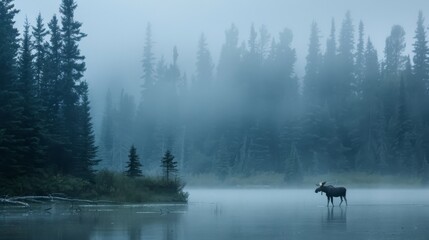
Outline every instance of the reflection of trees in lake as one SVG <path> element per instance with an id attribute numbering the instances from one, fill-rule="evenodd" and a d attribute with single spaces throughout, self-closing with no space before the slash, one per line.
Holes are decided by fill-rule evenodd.
<path id="1" fill-rule="evenodd" d="M 69 211 L 68 208 L 54 209 L 50 212 L 41 212 L 37 214 L 31 212 L 27 213 L 20 212 L 14 215 L 10 214 L 0 217 L 0 239 L 51 239 L 74 240 L 107 239 L 111 237 L 114 231 L 120 239 L 125 239 L 136 240 L 145 239 L 145 236 L 155 236 L 160 239 L 165 239 L 172 240 L 177 239 L 179 223 L 183 212 L 187 209 L 187 205 L 171 205 L 171 206 L 161 208 L 168 209 L 161 212 L 159 206 L 139 206 L 129 207 L 119 206 L 91 207 L 87 208 L 83 207 L 79 212 Z"/>
<path id="2" fill-rule="evenodd" d="M 83 217 L 79 215 L 73 215 L 65 217 L 51 216 L 47 214 L 42 216 L 27 216 L 19 218 L 11 218 L 13 219 L 4 218 L 0 223 L 0 239 L 51 239 L 74 240 L 78 239 L 81 240 L 90 240 L 97 221 L 95 217 Z"/>

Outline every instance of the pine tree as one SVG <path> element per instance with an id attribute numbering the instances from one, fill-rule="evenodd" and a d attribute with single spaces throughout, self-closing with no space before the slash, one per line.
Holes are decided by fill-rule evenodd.
<path id="1" fill-rule="evenodd" d="M 337 101 L 335 105 L 334 112 L 338 128 L 338 136 L 341 141 L 341 144 L 343 148 L 343 159 L 336 161 L 338 162 L 337 166 L 343 169 L 341 170 L 349 169 L 353 166 L 354 158 L 358 148 L 357 142 L 359 133 L 356 119 L 358 115 L 357 102 L 356 86 L 354 58 L 355 57 L 354 50 L 354 28 L 351 17 L 350 12 L 347 12 L 340 31 L 338 51 L 338 60 L 337 64 L 338 79 L 336 79 L 336 93 Z"/>
<path id="2" fill-rule="evenodd" d="M 337 94 L 339 94 L 339 103 L 345 103 L 344 101 L 348 100 L 349 97 L 352 96 L 352 87 L 355 83 L 354 78 L 354 56 L 353 52 L 354 48 L 354 28 L 351 17 L 350 12 L 347 12 L 345 18 L 342 23 L 339 36 L 338 57 L 338 62 L 337 62 L 339 78 L 337 84 Z"/>
<path id="3" fill-rule="evenodd" d="M 423 13 L 420 10 L 418 17 L 417 26 L 415 31 L 415 35 L 414 37 L 415 41 L 413 45 L 414 49 L 413 50 L 414 56 L 413 60 L 414 64 L 414 69 L 413 69 L 416 80 L 420 82 L 419 87 L 428 86 L 429 76 L 429 58 L 428 60 L 429 49 L 427 43 L 426 35 L 426 31 L 424 21 Z M 427 85 L 421 85 L 425 83 Z"/>
<path id="4" fill-rule="evenodd" d="M 386 80 L 399 82 L 400 71 L 404 69 L 405 58 L 403 55 L 405 48 L 405 32 L 402 27 L 398 25 L 394 25 L 391 30 L 390 36 L 386 39 L 385 52 L 384 73 Z"/>
<path id="5" fill-rule="evenodd" d="M 18 151 L 17 146 L 19 142 L 15 136 L 18 126 L 21 121 L 22 108 L 18 105 L 21 100 L 21 95 L 16 88 L 16 84 L 18 80 L 17 75 L 16 62 L 16 58 L 19 45 L 18 42 L 18 31 L 14 26 L 14 18 L 18 11 L 14 7 L 12 0 L 2 0 L 0 3 L 0 61 L 0 104 L 1 102 L 0 112 L 0 172 L 3 177 L 12 177 L 16 176 L 17 159 L 15 154 Z"/>
<path id="6" fill-rule="evenodd" d="M 36 97 L 37 87 L 35 80 L 34 68 L 33 64 L 32 43 L 29 30 L 30 28 L 28 21 L 26 20 L 19 59 L 18 60 L 18 81 L 16 85 L 18 90 L 21 94 L 22 98 L 19 105 L 23 111 L 20 120 L 19 129 L 15 134 L 15 138 L 21 142 L 16 146 L 21 148 L 21 151 L 16 152 L 16 157 L 21 162 L 17 163 L 25 174 L 30 174 L 41 170 L 42 166 L 43 152 L 43 147 L 41 144 L 41 123 L 38 115 L 39 107 Z"/>
<path id="7" fill-rule="evenodd" d="M 388 126 L 388 122 L 393 119 L 396 111 L 396 102 L 398 98 L 399 94 L 398 92 L 401 72 L 404 69 L 405 65 L 406 58 L 403 54 L 405 47 L 405 31 L 400 25 L 396 25 L 392 27 L 390 35 L 386 40 L 385 51 L 385 59 L 383 63 L 382 70 L 382 74 L 383 76 L 381 85 L 382 85 L 382 93 L 383 108 L 384 118 L 386 121 L 386 126 Z"/>
<path id="8" fill-rule="evenodd" d="M 291 44 L 293 39 L 293 35 L 290 29 L 285 28 L 279 35 L 279 40 L 276 46 L 276 63 L 275 65 L 278 70 L 277 73 L 279 74 L 277 79 L 281 85 L 277 85 L 278 89 L 273 89 L 272 96 L 277 96 L 280 101 L 277 101 L 280 103 L 284 96 L 286 106 L 284 106 L 286 111 L 293 115 L 293 111 L 298 104 L 299 94 L 299 83 L 294 71 L 294 67 L 296 62 L 296 51 L 292 48 Z"/>
<path id="9" fill-rule="evenodd" d="M 321 59 L 319 30 L 317 25 L 314 21 L 311 27 L 310 40 L 308 51 L 308 54 L 306 58 L 307 62 L 306 61 L 304 84 L 304 89 L 303 94 L 306 99 L 307 104 L 312 104 L 321 103 L 321 98 L 320 93 L 321 95 L 320 69 Z"/>
<path id="10" fill-rule="evenodd" d="M 377 85 L 379 84 L 380 76 L 380 68 L 379 64 L 377 51 L 375 49 L 370 38 L 368 38 L 365 51 L 364 60 L 364 67 L 365 73 L 364 71 L 363 85 L 362 89 L 364 98 L 367 97 L 367 98 L 371 97 L 375 97 Z"/>
<path id="11" fill-rule="evenodd" d="M 146 36 L 144 48 L 143 53 L 143 59 L 142 63 L 143 69 L 143 78 L 144 82 L 143 86 L 143 93 L 145 92 L 144 91 L 150 91 L 153 87 L 155 83 L 155 59 L 153 51 L 153 47 L 152 34 L 151 25 L 152 24 L 148 23 L 146 29 Z M 144 93 L 143 96 L 143 98 L 145 98 Z"/>
<path id="12" fill-rule="evenodd" d="M 217 74 L 218 82 L 224 83 L 222 85 L 230 84 L 234 81 L 237 81 L 237 77 L 238 71 L 237 72 L 238 65 L 240 61 L 240 52 L 238 48 L 238 30 L 235 25 L 231 25 L 229 29 L 225 31 L 225 42 L 222 47 L 219 59 L 219 62 L 217 70 Z"/>
<path id="13" fill-rule="evenodd" d="M 332 108 L 336 101 L 335 95 L 337 74 L 336 68 L 337 58 L 337 48 L 335 28 L 335 23 L 332 18 L 331 24 L 331 28 L 329 37 L 326 43 L 326 49 L 323 58 L 323 62 L 321 72 L 321 102 L 328 104 L 329 107 Z"/>
<path id="14" fill-rule="evenodd" d="M 202 33 L 199 39 L 197 53 L 195 78 L 194 78 L 191 86 L 191 90 L 189 98 L 189 110 L 190 121 L 188 124 L 193 127 L 188 129 L 190 130 L 189 135 L 192 136 L 193 141 L 192 143 L 198 151 L 200 151 L 204 154 L 208 154 L 204 145 L 209 143 L 212 139 L 209 138 L 209 134 L 213 131 L 213 127 L 211 114 L 214 112 L 211 103 L 212 97 L 214 93 L 212 90 L 213 78 L 213 71 L 214 67 L 207 43 L 205 35 Z"/>
<path id="15" fill-rule="evenodd" d="M 44 133 L 47 147 L 47 161 L 49 162 L 50 168 L 54 171 L 59 171 L 64 164 L 62 160 L 63 154 L 67 151 L 65 145 L 66 142 L 64 118 L 61 117 L 60 110 L 62 106 L 62 84 L 61 80 L 62 72 L 62 55 L 61 57 L 62 41 L 60 27 L 58 22 L 58 18 L 54 15 L 48 24 L 49 32 L 49 41 L 44 44 L 44 58 L 43 71 L 40 88 L 39 87 L 40 94 L 39 99 L 41 107 L 40 115 L 43 122 Z"/>
<path id="16" fill-rule="evenodd" d="M 357 49 L 356 54 L 355 75 L 356 79 L 356 83 L 354 87 L 354 91 L 356 95 L 360 98 L 362 98 L 362 85 L 364 80 L 365 64 L 365 55 L 364 30 L 364 26 L 362 21 L 361 20 L 359 24 L 358 35 L 358 41 L 356 49 Z"/>
<path id="17" fill-rule="evenodd" d="M 133 178 L 142 176 L 142 171 L 141 169 L 142 165 L 139 160 L 139 156 L 137 155 L 136 148 L 132 145 L 129 151 L 127 166 L 127 170 L 125 171 L 126 175 Z"/>
<path id="18" fill-rule="evenodd" d="M 197 54 L 196 73 L 196 83 L 201 86 L 208 86 L 212 83 L 213 77 L 213 64 L 210 52 L 209 52 L 206 39 L 204 34 L 201 34 L 199 41 Z"/>
<path id="19" fill-rule="evenodd" d="M 427 95 L 429 86 L 429 50 L 423 14 L 420 10 L 418 17 L 417 26 L 415 32 L 413 47 L 413 51 L 414 55 L 413 60 L 414 64 L 413 67 L 413 76 L 407 79 L 407 91 L 410 98 L 409 101 L 410 109 L 409 109 L 414 121 L 418 124 L 424 124 L 422 123 L 428 120 L 429 112 L 426 107 L 429 100 Z"/>
<path id="20" fill-rule="evenodd" d="M 30 98 L 34 98 L 36 95 L 34 90 L 36 86 L 35 82 L 35 78 L 33 62 L 34 57 L 32 53 L 33 44 L 32 43 L 31 36 L 29 32 L 30 26 L 27 18 L 25 22 L 21 49 L 20 50 L 20 55 L 18 61 L 18 75 L 19 81 L 17 85 L 18 89 L 25 99 L 24 100 L 25 103 L 29 103 L 31 101 Z"/>
<path id="21" fill-rule="evenodd" d="M 171 181 L 172 174 L 174 174 L 178 171 L 177 167 L 177 163 L 178 162 L 174 161 L 174 157 L 169 150 L 167 150 L 164 155 L 161 161 L 161 165 L 163 173 L 164 179 L 164 180 L 168 182 Z"/>
<path id="22" fill-rule="evenodd" d="M 141 152 L 142 156 L 146 161 L 148 166 L 156 165 L 158 164 L 158 160 L 154 151 L 156 149 L 154 140 L 153 138 L 158 120 L 154 113 L 156 112 L 158 101 L 158 91 L 159 89 L 157 85 L 159 79 L 163 78 L 164 71 L 162 73 L 156 68 L 160 66 L 155 61 L 153 50 L 152 29 L 151 24 L 148 22 L 146 29 L 146 36 L 144 44 L 142 64 L 143 76 L 143 82 L 140 100 L 138 108 L 137 119 L 136 123 L 138 123 L 136 132 L 138 132 L 136 141 L 139 146 L 145 146 Z M 162 58 L 157 61 L 160 62 Z"/>
<path id="23" fill-rule="evenodd" d="M 94 172 L 95 172 L 94 167 L 98 164 L 100 160 L 96 159 L 97 155 L 97 150 L 98 148 L 95 144 L 95 137 L 93 129 L 92 120 L 90 113 L 90 103 L 88 97 L 88 85 L 86 82 L 82 82 L 80 86 L 82 94 L 82 98 L 81 102 L 79 106 L 79 138 L 77 143 L 78 147 L 79 157 L 75 163 L 74 170 L 74 174 L 81 177 L 85 179 L 92 179 Z"/>
<path id="24" fill-rule="evenodd" d="M 42 96 L 41 89 L 45 89 L 48 87 L 42 85 L 47 83 L 42 81 L 44 73 L 46 61 L 46 48 L 45 37 L 48 33 L 43 23 L 43 20 L 40 12 L 36 20 L 36 25 L 33 29 L 34 45 L 34 50 L 36 51 L 35 56 L 34 72 L 35 80 L 37 87 L 37 95 Z"/>
<path id="25" fill-rule="evenodd" d="M 258 48 L 258 50 L 257 51 L 261 59 L 260 61 L 263 61 L 266 57 L 268 53 L 270 41 L 271 38 L 265 25 L 262 25 L 259 30 L 259 40 L 257 44 Z"/>
<path id="26" fill-rule="evenodd" d="M 79 159 L 80 155 L 78 147 L 79 143 L 79 121 L 78 113 L 79 101 L 82 96 L 82 88 L 79 87 L 84 72 L 86 68 L 84 60 L 86 58 L 80 54 L 79 43 L 86 35 L 80 31 L 81 23 L 75 20 L 74 13 L 77 7 L 75 0 L 62 0 L 60 9 L 62 25 L 61 32 L 62 41 L 61 56 L 61 67 L 62 73 L 60 89 L 62 98 L 61 101 L 62 131 L 61 135 L 65 137 L 65 156 L 62 161 L 62 168 L 66 173 L 73 174 L 79 174 L 73 172 L 82 159 Z"/>
<path id="27" fill-rule="evenodd" d="M 377 169 L 377 161 L 379 158 L 380 152 L 377 151 L 381 149 L 379 146 L 381 140 L 379 135 L 380 129 L 377 130 L 379 122 L 378 117 L 380 110 L 380 104 L 378 96 L 379 92 L 380 76 L 380 71 L 377 53 L 369 37 L 368 38 L 363 59 L 364 59 L 364 70 L 361 88 L 360 115 L 360 144 L 359 155 L 357 159 L 356 166 L 359 170 L 369 170 L 369 171 Z"/>
<path id="28" fill-rule="evenodd" d="M 40 96 L 44 110 L 50 134 L 55 134 L 55 125 L 58 125 L 59 119 L 58 120 L 60 106 L 62 103 L 61 91 L 62 85 L 60 81 L 62 74 L 62 55 L 61 57 L 62 41 L 60 27 L 58 22 L 58 18 L 54 15 L 48 24 L 50 36 L 49 43 L 45 44 L 44 48 L 45 60 L 42 81 L 40 91 L 41 92 Z"/>
<path id="29" fill-rule="evenodd" d="M 257 47 L 257 33 L 255 29 L 254 24 L 252 23 L 249 36 L 248 42 L 248 46 L 250 55 L 251 55 L 255 56 L 258 52 Z"/>

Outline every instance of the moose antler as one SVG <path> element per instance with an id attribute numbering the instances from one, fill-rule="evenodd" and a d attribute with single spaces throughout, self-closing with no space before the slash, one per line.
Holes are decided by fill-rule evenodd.
<path id="1" fill-rule="evenodd" d="M 322 182 L 316 183 L 316 186 L 322 186 L 326 184 L 326 181 Z"/>

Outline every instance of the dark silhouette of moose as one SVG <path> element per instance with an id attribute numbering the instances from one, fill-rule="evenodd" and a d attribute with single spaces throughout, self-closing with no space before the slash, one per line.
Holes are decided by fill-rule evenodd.
<path id="1" fill-rule="evenodd" d="M 344 197 L 344 199 L 346 203 L 347 206 L 346 190 L 347 192 L 346 188 L 342 187 L 335 187 L 331 185 L 325 186 L 326 182 L 326 181 L 315 185 L 319 187 L 315 189 L 315 193 L 321 192 L 326 194 L 327 198 L 327 206 L 329 206 L 329 201 L 331 201 L 332 206 L 334 206 L 333 201 L 333 197 L 340 197 L 341 199 L 341 201 L 339 205 L 341 206 Z"/>

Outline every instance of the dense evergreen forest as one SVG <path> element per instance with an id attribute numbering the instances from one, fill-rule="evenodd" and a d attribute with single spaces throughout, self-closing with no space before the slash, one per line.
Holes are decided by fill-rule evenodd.
<path id="1" fill-rule="evenodd" d="M 277 35 L 271 35 L 265 26 L 258 28 L 252 25 L 246 42 L 239 43 L 239 30 L 232 24 L 225 32 L 225 40 L 221 50 L 219 62 L 214 64 L 208 46 L 209 40 L 202 34 L 199 41 L 196 59 L 196 71 L 189 79 L 176 63 L 180 53 L 175 46 L 172 52 L 172 62 L 168 63 L 161 57 L 155 58 L 151 24 L 147 25 L 142 62 L 142 89 L 138 100 L 124 91 L 117 97 L 108 92 L 101 129 L 100 148 L 103 161 L 101 166 L 116 169 L 124 169 L 127 147 L 134 143 L 141 155 L 146 171 L 158 167 L 158 157 L 169 148 L 176 155 L 180 169 L 187 174 L 201 174 L 214 173 L 221 179 L 234 175 L 249 176 L 257 173 L 268 172 L 285 174 L 285 181 L 295 181 L 306 175 L 352 172 L 361 172 L 371 174 L 388 174 L 429 178 L 429 92 L 429 65 L 426 26 L 422 12 L 416 15 L 417 25 L 415 29 L 412 58 L 405 53 L 405 30 L 399 25 L 392 26 L 390 35 L 386 37 L 385 48 L 381 54 L 375 49 L 370 37 L 365 34 L 364 22 L 357 25 L 347 11 L 338 31 L 334 19 L 326 43 L 321 40 L 317 22 L 309 26 L 310 36 L 304 77 L 300 80 L 295 73 L 296 53 L 292 45 L 293 35 L 287 27 Z"/>
<path id="2" fill-rule="evenodd" d="M 135 146 L 133 156 L 138 153 L 143 167 L 143 174 L 159 171 L 162 157 L 167 152 L 174 155 L 180 172 L 188 175 L 215 173 L 221 180 L 234 175 L 249 176 L 262 172 L 284 174 L 286 181 L 299 181 L 304 175 L 329 173 L 362 172 L 373 174 L 395 174 L 429 179 L 429 54 L 424 17 L 421 11 L 416 17 L 412 58 L 405 53 L 405 30 L 400 25 L 393 25 L 381 57 L 375 49 L 361 21 L 357 26 L 347 11 L 338 31 L 333 19 L 329 36 L 324 44 L 316 22 L 309 26 L 310 36 L 304 77 L 300 79 L 295 73 L 296 53 L 292 44 L 293 34 L 287 27 L 277 35 L 271 35 L 265 26 L 255 27 L 252 23 L 247 41 L 239 43 L 239 30 L 232 24 L 225 32 L 225 39 L 217 65 L 213 62 L 204 33 L 199 39 L 195 73 L 188 76 L 178 67 L 179 50 L 174 46 L 172 53 L 172 62 L 168 63 L 161 57 L 155 57 L 151 24 L 147 25 L 143 51 L 141 95 L 137 98 L 123 91 L 119 97 L 107 92 L 99 139 L 99 149 L 96 145 L 90 110 L 88 84 L 83 78 L 86 67 L 85 58 L 80 52 L 79 42 L 87 35 L 80 30 L 82 24 L 73 17 L 77 5 L 74 0 L 62 0 L 59 17 L 55 15 L 46 23 L 40 14 L 32 27 L 27 21 L 20 35 L 14 20 L 17 13 L 12 0 L 0 0 L 0 180 L 26 176 L 47 177 L 60 174 L 93 181 L 96 169 L 108 169 L 122 172 L 126 170 L 130 146 Z"/>
<path id="3" fill-rule="evenodd" d="M 0 121 L 0 174 L 3 184 L 7 180 L 25 176 L 37 176 L 41 178 L 58 174 L 69 175 L 88 180 L 94 176 L 94 167 L 99 161 L 97 157 L 97 150 L 90 113 L 90 103 L 88 99 L 88 84 L 83 79 L 85 68 L 85 57 L 79 52 L 79 41 L 87 35 L 80 31 L 81 23 L 75 20 L 74 13 L 77 6 L 74 0 L 63 0 L 60 7 L 60 17 L 54 15 L 48 23 L 39 15 L 34 26 L 30 26 L 27 20 L 22 34 L 19 33 L 13 19 L 18 12 L 14 7 L 12 0 L 0 0 L 0 7 Z"/>

